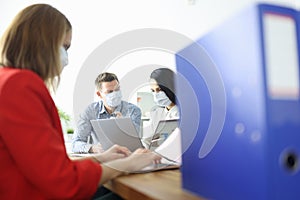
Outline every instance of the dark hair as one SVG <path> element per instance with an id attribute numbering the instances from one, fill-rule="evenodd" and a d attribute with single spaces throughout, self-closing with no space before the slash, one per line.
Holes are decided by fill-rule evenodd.
<path id="1" fill-rule="evenodd" d="M 116 75 L 112 73 L 106 72 L 99 74 L 95 81 L 95 87 L 96 85 L 97 89 L 101 89 L 102 83 L 103 82 L 110 82 L 114 80 L 118 81 L 119 83 L 119 81 Z"/>
<path id="2" fill-rule="evenodd" d="M 161 89 L 161 90 L 165 92 L 169 99 L 175 104 L 176 104 L 175 85 L 174 80 L 175 82 L 175 75 L 176 75 L 171 69 L 167 68 L 160 68 L 156 69 L 151 73 L 150 78 L 155 80 Z"/>

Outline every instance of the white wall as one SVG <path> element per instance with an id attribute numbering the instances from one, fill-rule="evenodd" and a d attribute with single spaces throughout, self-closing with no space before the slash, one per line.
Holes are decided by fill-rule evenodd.
<path id="1" fill-rule="evenodd" d="M 10 0 L 5 2 L 0 2 L 0 33 L 1 35 L 17 12 L 23 8 L 33 3 L 48 3 L 62 11 L 69 19 L 73 26 L 73 38 L 72 45 L 69 51 L 69 64 L 64 70 L 62 74 L 60 87 L 54 97 L 56 104 L 68 113 L 73 114 L 73 93 L 77 75 L 89 55 L 106 41 L 119 34 L 137 29 L 148 28 L 167 29 L 183 35 L 191 39 L 196 39 L 233 14 L 249 4 L 263 1 L 247 0 L 99 0 L 78 1 L 64 0 L 52 0 L 44 1 L 22 0 Z M 136 67 L 153 64 L 170 67 L 174 67 L 173 53 L 157 50 L 147 50 L 143 49 L 129 53 L 114 60 L 108 70 L 114 72 L 120 77 Z M 300 0 L 272 0 L 264 1 L 297 8 L 300 6 Z M 91 78 L 91 82 L 86 84 L 85 88 L 93 88 L 93 82 L 97 74 Z M 81 108 L 93 97 L 87 97 L 82 100 Z M 139 74 L 148 78 L 148 74 Z"/>

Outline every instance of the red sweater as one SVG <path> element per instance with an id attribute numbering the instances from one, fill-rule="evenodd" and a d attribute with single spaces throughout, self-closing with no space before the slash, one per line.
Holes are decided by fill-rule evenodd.
<path id="1" fill-rule="evenodd" d="M 23 199 L 89 199 L 96 191 L 102 173 L 102 169 L 100 165 L 89 160 L 81 161 L 72 161 L 67 157 L 60 121 L 56 107 L 42 79 L 34 72 L 27 70 L 21 70 L 9 68 L 0 68 L 0 200 Z"/>

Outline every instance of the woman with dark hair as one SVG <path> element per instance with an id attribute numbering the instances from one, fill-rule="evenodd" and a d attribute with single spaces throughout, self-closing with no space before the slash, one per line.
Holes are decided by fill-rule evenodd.
<path id="1" fill-rule="evenodd" d="M 175 83 L 175 78 L 176 74 L 171 69 L 167 68 L 159 68 L 151 72 L 150 78 L 150 86 L 156 106 L 153 107 L 150 112 L 150 126 L 146 127 L 143 131 L 143 140 L 145 145 L 149 145 L 152 135 L 147 135 L 147 133 L 153 133 L 160 120 L 175 119 L 179 119 L 179 112 L 177 104 L 176 106 Z"/>
<path id="2" fill-rule="evenodd" d="M 171 69 L 167 68 L 158 68 L 151 73 L 150 78 L 150 85 L 154 100 L 157 105 L 153 110 L 152 108 L 152 113 L 155 111 L 156 116 L 153 116 L 159 120 L 161 119 L 165 119 L 178 118 L 179 116 L 178 107 L 176 106 L 175 85 L 174 81 L 175 77 L 175 74 Z"/>
<path id="3" fill-rule="evenodd" d="M 174 81 L 175 77 L 175 73 L 171 70 L 167 68 L 160 68 L 153 71 L 150 76 L 151 90 L 154 96 L 154 99 L 158 106 L 162 107 L 166 107 L 168 111 L 176 104 L 175 87 Z M 164 98 L 158 98 L 162 96 L 164 96 Z M 165 96 L 166 95 L 168 98 L 168 101 Z M 162 95 L 164 93 L 166 94 Z"/>

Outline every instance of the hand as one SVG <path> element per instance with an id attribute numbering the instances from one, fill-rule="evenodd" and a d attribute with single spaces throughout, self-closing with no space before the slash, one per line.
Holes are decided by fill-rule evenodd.
<path id="1" fill-rule="evenodd" d="M 146 149 L 138 149 L 135 151 L 129 156 L 123 159 L 119 159 L 108 162 L 102 164 L 102 175 L 100 180 L 99 181 L 99 185 L 100 185 L 120 175 L 140 170 L 145 167 L 151 164 L 152 163 L 160 163 L 161 157 L 157 154 Z"/>
<path id="2" fill-rule="evenodd" d="M 160 156 L 154 152 L 147 149 L 138 149 L 135 151 L 127 158 L 128 162 L 129 166 L 128 164 L 127 172 L 131 172 L 140 170 L 145 167 L 151 164 L 156 164 L 160 163 L 161 159 L 161 156 Z"/>
<path id="3" fill-rule="evenodd" d="M 116 118 L 121 118 L 122 116 L 121 112 L 115 112 Z"/>
<path id="4" fill-rule="evenodd" d="M 126 157 L 130 155 L 131 153 L 129 149 L 125 147 L 117 145 L 115 145 L 113 146 L 107 150 L 94 156 L 100 163 L 102 163 L 117 159 Z"/>
<path id="5" fill-rule="evenodd" d="M 100 153 L 104 152 L 104 151 L 101 144 L 95 144 L 97 145 L 92 145 L 92 146 L 89 151 L 89 153 Z"/>

